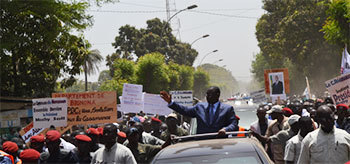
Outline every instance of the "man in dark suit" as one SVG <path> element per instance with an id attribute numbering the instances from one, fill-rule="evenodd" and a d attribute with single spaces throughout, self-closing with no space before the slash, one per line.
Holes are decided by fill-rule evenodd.
<path id="1" fill-rule="evenodd" d="M 279 79 L 277 75 L 275 77 L 275 81 L 272 85 L 272 94 L 283 94 L 283 84 L 280 80 L 279 82 Z"/>
<path id="2" fill-rule="evenodd" d="M 166 91 L 161 91 L 161 96 L 165 101 L 169 103 L 168 107 L 181 114 L 197 119 L 197 134 L 208 133 L 213 133 L 218 132 L 218 136 L 224 136 L 227 131 L 238 131 L 238 126 L 233 107 L 219 102 L 220 90 L 218 87 L 210 87 L 207 91 L 206 95 L 207 103 L 199 103 L 192 107 L 183 106 L 171 101 L 171 97 Z"/>

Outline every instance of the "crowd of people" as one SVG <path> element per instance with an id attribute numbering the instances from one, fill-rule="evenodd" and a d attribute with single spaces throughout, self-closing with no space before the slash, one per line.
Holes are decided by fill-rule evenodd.
<path id="1" fill-rule="evenodd" d="M 201 102 L 192 107 L 186 107 L 173 102 L 170 95 L 165 92 L 161 92 L 161 96 L 176 113 L 172 113 L 167 116 L 149 116 L 143 113 L 124 115 L 122 122 L 99 125 L 81 126 L 74 126 L 69 130 L 62 134 L 53 127 L 42 135 L 32 136 L 27 145 L 15 131 L 6 137 L 1 139 L 0 152 L 0 164 L 41 163 L 149 163 L 160 150 L 174 143 L 173 136 L 189 136 L 189 118 L 197 118 L 197 134 L 217 132 L 219 137 L 226 137 L 226 131 L 251 131 L 252 136 L 259 140 L 272 160 L 276 163 L 344 163 L 350 161 L 350 115 L 349 106 L 342 104 L 335 105 L 330 98 L 314 100 L 292 100 L 284 104 L 271 104 L 260 105 L 256 110 L 257 121 L 253 122 L 248 130 L 238 125 L 240 119 L 235 113 L 233 107 L 219 101 L 220 91 L 218 87 L 210 87 L 207 92 L 207 102 Z"/>

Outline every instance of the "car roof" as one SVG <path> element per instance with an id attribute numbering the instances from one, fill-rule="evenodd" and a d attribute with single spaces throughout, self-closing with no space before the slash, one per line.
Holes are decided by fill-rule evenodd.
<path id="1" fill-rule="evenodd" d="M 194 141 L 178 143 L 167 147 L 157 154 L 156 160 L 157 159 L 180 158 L 198 156 L 208 155 L 227 154 L 241 154 L 250 153 L 254 152 L 256 154 L 257 145 L 257 141 L 250 138 L 227 138 L 225 139 L 214 139 Z"/>

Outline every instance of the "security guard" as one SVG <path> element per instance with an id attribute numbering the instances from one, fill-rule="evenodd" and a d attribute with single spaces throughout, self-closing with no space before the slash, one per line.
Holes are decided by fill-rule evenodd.
<path id="1" fill-rule="evenodd" d="M 166 120 L 167 127 L 168 127 L 166 131 L 162 132 L 161 136 L 159 137 L 163 140 L 167 140 L 170 136 L 171 135 L 180 136 L 184 136 L 188 135 L 188 132 L 184 129 L 178 126 L 177 127 L 178 118 L 177 120 L 177 115 L 174 113 L 170 113 L 172 114 L 169 114 Z"/>

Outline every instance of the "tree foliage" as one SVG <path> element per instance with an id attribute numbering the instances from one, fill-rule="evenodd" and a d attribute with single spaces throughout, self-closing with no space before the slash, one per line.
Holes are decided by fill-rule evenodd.
<path id="1" fill-rule="evenodd" d="M 209 81 L 210 79 L 208 73 L 203 70 L 199 68 L 194 73 L 194 80 L 193 91 L 194 96 L 200 99 L 204 99 L 206 92 L 209 87 Z"/>
<path id="2" fill-rule="evenodd" d="M 338 45 L 342 48 L 346 44 L 349 48 L 350 46 L 350 1 L 348 0 L 334 0 L 329 3 L 329 8 L 326 13 L 327 13 L 328 17 L 323 27 L 323 30 L 325 34 L 324 36 L 326 40 L 330 42 Z"/>
<path id="3" fill-rule="evenodd" d="M 143 86 L 143 90 L 148 93 L 158 93 L 163 90 L 167 90 L 168 89 L 170 80 L 168 74 L 167 75 L 166 65 L 164 62 L 165 60 L 163 55 L 158 53 L 154 53 L 146 55 L 140 58 L 137 64 L 136 77 L 136 83 L 138 84 L 142 84 Z"/>
<path id="4" fill-rule="evenodd" d="M 237 80 L 233 77 L 231 72 L 228 70 L 222 67 L 216 65 L 210 64 L 204 64 L 199 67 L 200 68 L 206 72 L 207 72 L 210 78 L 209 84 L 213 86 L 218 86 L 221 90 L 221 97 L 224 98 L 224 97 L 228 98 L 232 96 L 234 92 L 238 89 L 238 84 Z"/>
<path id="5" fill-rule="evenodd" d="M 57 79 L 64 74 L 70 76 L 62 82 L 62 87 L 70 86 L 75 82 L 74 75 L 80 74 L 80 69 L 84 60 L 79 48 L 79 37 L 72 34 L 72 31 L 80 31 L 91 25 L 91 16 L 85 13 L 89 4 L 85 2 L 50 0 L 40 1 L 2 0 L 0 7 L 0 37 L 1 41 L 0 52 L 1 64 L 0 62 L 1 86 L 1 96 L 8 96 L 35 97 L 43 97 L 48 96 L 54 91 Z"/>
<path id="6" fill-rule="evenodd" d="M 182 42 L 176 39 L 176 37 L 172 35 L 171 30 L 168 23 L 157 18 L 147 21 L 147 27 L 138 29 L 132 26 L 128 25 L 123 26 L 119 28 L 119 35 L 115 37 L 115 42 L 111 44 L 116 48 L 116 52 L 107 57 L 107 64 L 111 69 L 112 64 L 115 59 L 122 58 L 130 60 L 141 57 L 147 54 L 157 52 L 165 55 L 165 60 L 167 63 L 171 61 L 178 64 L 192 66 L 193 63 L 199 52 L 191 48 L 190 44 Z"/>
<path id="7" fill-rule="evenodd" d="M 291 0 L 274 1 L 272 0 L 265 0 L 263 8 L 267 11 L 259 20 L 256 26 L 256 35 L 261 52 L 256 55 L 255 59 L 252 63 L 252 72 L 261 83 L 263 82 L 263 69 L 281 68 L 284 67 L 288 68 L 290 72 L 291 88 L 292 93 L 301 93 L 306 86 L 305 81 L 305 75 L 309 78 L 313 92 L 314 90 L 320 91 L 325 90 L 323 82 L 335 76 L 339 71 L 339 63 L 340 59 L 339 52 L 339 47 L 328 44 L 323 37 L 323 33 L 320 31 L 326 19 L 327 1 L 311 0 L 307 1 Z"/>

